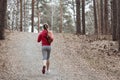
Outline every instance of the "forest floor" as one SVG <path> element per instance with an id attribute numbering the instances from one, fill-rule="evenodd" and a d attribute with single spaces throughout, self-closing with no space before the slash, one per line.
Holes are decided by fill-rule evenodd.
<path id="1" fill-rule="evenodd" d="M 41 72 L 42 66 L 41 43 L 37 43 L 37 38 L 38 34 L 34 33 L 18 32 L 11 32 L 7 31 L 6 34 L 6 39 L 2 41 L 0 41 L 0 80 L 120 80 L 120 53 L 118 53 L 117 48 L 117 42 L 114 42 L 110 40 L 107 40 L 106 36 L 99 37 L 99 39 L 95 38 L 97 36 L 80 36 L 73 34 L 63 34 L 55 33 L 55 38 L 53 44 L 52 42 L 52 46 L 51 59 L 50 57 L 51 64 L 50 66 L 51 72 L 48 74 L 43 75 Z M 107 36 L 108 38 L 111 36 Z"/>

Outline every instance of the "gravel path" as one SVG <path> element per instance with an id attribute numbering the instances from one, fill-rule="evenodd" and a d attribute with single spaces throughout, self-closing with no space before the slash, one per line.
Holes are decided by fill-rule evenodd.
<path id="1" fill-rule="evenodd" d="M 71 49 L 67 45 L 63 35 L 61 34 L 55 34 L 55 40 L 52 47 L 51 59 L 51 64 L 50 66 L 51 72 L 48 74 L 43 75 L 41 72 L 42 64 L 41 47 L 41 45 L 36 42 L 37 36 L 39 34 L 29 33 L 22 33 L 14 32 L 16 33 L 12 33 L 8 36 L 7 49 L 7 61 L 8 59 L 6 66 L 7 66 L 7 70 L 4 72 L 8 73 L 4 75 L 1 75 L 0 80 L 110 80 L 104 73 L 98 72 L 89 66 L 85 60 L 76 56 L 72 55 L 72 52 L 68 49 Z"/>

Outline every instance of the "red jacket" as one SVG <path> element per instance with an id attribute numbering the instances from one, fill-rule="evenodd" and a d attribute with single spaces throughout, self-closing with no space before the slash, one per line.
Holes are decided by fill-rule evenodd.
<path id="1" fill-rule="evenodd" d="M 50 46 L 51 44 L 47 41 L 46 36 L 47 38 L 47 33 L 49 33 L 45 30 L 43 30 L 43 31 L 39 33 L 37 42 L 41 42 L 40 41 L 42 42 L 42 46 Z M 53 42 L 53 33 L 51 37 L 51 38 Z"/>

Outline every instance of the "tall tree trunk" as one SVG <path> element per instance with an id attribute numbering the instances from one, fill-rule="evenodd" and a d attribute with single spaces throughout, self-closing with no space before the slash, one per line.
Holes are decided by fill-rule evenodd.
<path id="1" fill-rule="evenodd" d="M 31 32 L 34 32 L 34 2 L 36 1 L 32 0 L 32 25 Z"/>
<path id="2" fill-rule="evenodd" d="M 0 0 L 0 40 L 1 40 L 5 39 L 4 34 L 5 22 L 6 11 L 7 5 L 7 0 Z"/>
<path id="3" fill-rule="evenodd" d="M 75 13 L 75 4 L 74 0 L 72 0 L 73 9 L 73 13 L 74 23 L 76 22 Z"/>
<path id="4" fill-rule="evenodd" d="M 104 0 L 104 9 L 105 7 L 104 12 L 104 18 L 105 22 L 104 25 L 105 23 L 104 28 L 104 34 L 108 34 L 108 0 Z"/>
<path id="5" fill-rule="evenodd" d="M 6 24 L 4 26 L 6 27 L 3 27 L 7 29 L 8 25 L 7 26 L 8 16 L 6 12 L 7 10 L 7 0 L 5 0 L 5 20 L 4 24 Z"/>
<path id="6" fill-rule="evenodd" d="M 117 4 L 116 0 L 112 0 L 112 31 L 113 29 L 112 33 L 113 31 L 112 35 L 113 41 L 116 41 L 117 39 L 117 35 L 116 37 L 117 33 L 117 30 L 116 32 L 117 28 Z"/>
<path id="7" fill-rule="evenodd" d="M 100 0 L 97 0 L 97 7 L 96 5 L 97 9 L 97 15 L 98 27 L 98 34 L 102 33 L 101 32 L 101 20 L 100 7 Z"/>
<path id="8" fill-rule="evenodd" d="M 26 31 L 26 4 L 25 0 L 24 1 L 24 31 Z"/>
<path id="9" fill-rule="evenodd" d="M 17 6 L 16 4 L 17 9 L 16 16 L 16 28 L 18 31 L 18 20 L 19 8 L 19 0 L 17 0 Z"/>
<path id="10" fill-rule="evenodd" d="M 22 18 L 23 20 L 22 11 L 22 0 L 20 0 L 20 31 L 22 31 Z"/>
<path id="11" fill-rule="evenodd" d="M 94 23 L 95 33 L 93 34 L 98 34 L 98 29 L 97 20 L 96 7 L 96 0 L 93 0 L 94 10 Z"/>
<path id="12" fill-rule="evenodd" d="M 119 49 L 118 49 L 120 52 L 120 25 L 118 29 L 119 31 Z"/>
<path id="13" fill-rule="evenodd" d="M 85 0 L 82 0 L 82 24 L 83 34 L 85 34 Z"/>
<path id="14" fill-rule="evenodd" d="M 118 8 L 117 12 L 118 10 L 118 30 L 117 28 L 118 32 L 118 37 L 119 41 L 118 39 L 119 43 L 119 48 L 118 49 L 120 52 L 120 0 L 116 0 L 119 2 L 117 2 Z"/>
<path id="15" fill-rule="evenodd" d="M 39 4 L 39 0 L 37 3 L 37 10 L 38 22 L 38 34 L 40 31 L 40 15 Z"/>
<path id="16" fill-rule="evenodd" d="M 62 33 L 63 21 L 63 7 L 62 0 L 60 0 L 60 12 L 61 16 L 60 17 L 61 23 L 59 28 L 59 32 Z"/>
<path id="17" fill-rule="evenodd" d="M 12 15 L 12 32 L 14 29 L 14 15 L 15 15 L 13 10 Z"/>
<path id="18" fill-rule="evenodd" d="M 38 34 L 40 30 L 40 12 L 38 10 Z"/>
<path id="19" fill-rule="evenodd" d="M 80 0 L 76 0 L 76 32 L 77 34 L 81 34 L 81 24 L 80 11 Z"/>
<path id="20" fill-rule="evenodd" d="M 102 17 L 104 17 L 103 13 L 104 11 L 103 4 L 103 0 L 100 0 L 100 4 L 101 14 L 101 34 L 103 34 L 104 28 L 103 29 L 104 25 L 104 18 Z"/>

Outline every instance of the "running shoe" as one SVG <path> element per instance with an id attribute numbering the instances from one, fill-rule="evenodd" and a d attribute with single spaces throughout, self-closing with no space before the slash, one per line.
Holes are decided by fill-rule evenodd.
<path id="1" fill-rule="evenodd" d="M 45 74 L 45 68 L 47 67 L 43 66 L 42 71 L 43 74 Z"/>

